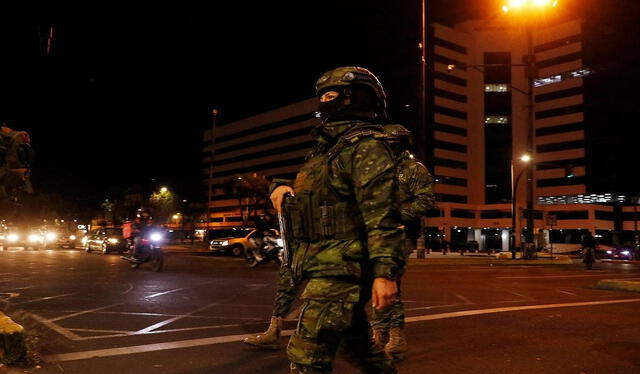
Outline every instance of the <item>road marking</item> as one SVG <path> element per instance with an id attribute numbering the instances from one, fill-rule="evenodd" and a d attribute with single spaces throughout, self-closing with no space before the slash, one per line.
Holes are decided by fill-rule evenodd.
<path id="1" fill-rule="evenodd" d="M 47 320 L 51 322 L 52 322 L 77 316 L 89 313 L 95 312 L 95 311 L 107 309 L 112 307 L 117 306 L 124 304 L 124 302 L 120 303 L 118 303 L 109 305 L 102 307 L 86 310 L 54 318 Z"/>
<path id="2" fill-rule="evenodd" d="M 48 320 L 36 314 L 30 313 L 30 316 L 39 322 L 67 338 L 71 340 L 77 340 L 81 338 L 80 336 L 67 329 L 60 326 L 54 323 L 50 320 Z"/>
<path id="3" fill-rule="evenodd" d="M 462 300 L 465 304 L 466 305 L 470 305 L 475 303 L 472 302 L 467 298 L 461 295 L 457 294 L 455 294 L 456 297 Z"/>
<path id="4" fill-rule="evenodd" d="M 116 356 L 183 348 L 229 343 L 237 343 L 246 337 L 252 336 L 252 334 L 240 334 L 236 335 L 223 336 L 161 343 L 87 351 L 50 355 L 44 357 L 45 361 L 55 362 L 72 361 L 92 358 Z M 426 321 L 470 316 L 506 312 L 573 307 L 640 302 L 640 298 L 633 299 L 624 299 L 575 303 L 553 304 L 535 305 L 512 307 L 495 308 L 444 313 L 411 317 L 406 318 L 405 322 L 410 323 Z M 283 330 L 281 336 L 290 336 L 295 330 Z"/>
<path id="5" fill-rule="evenodd" d="M 406 308 L 405 307 L 405 311 L 423 310 L 427 310 L 439 308 L 450 307 L 454 307 L 467 305 L 469 304 L 448 304 L 446 305 L 438 305 L 422 307 Z"/>
<path id="6" fill-rule="evenodd" d="M 570 295 L 575 296 L 577 297 L 578 295 L 574 293 L 566 291 L 561 290 L 557 289 L 559 290 L 555 290 L 558 292 Z"/>
<path id="7" fill-rule="evenodd" d="M 126 282 L 128 283 L 128 289 L 125 291 L 120 294 L 122 295 L 127 294 L 129 292 L 134 288 L 132 284 L 130 282 Z"/>
<path id="8" fill-rule="evenodd" d="M 150 332 L 158 328 L 172 323 L 188 316 L 198 313 L 202 311 L 210 308 L 219 304 L 217 301 L 216 303 L 212 303 L 204 306 L 191 312 L 171 318 L 152 325 L 145 328 L 141 330 L 137 330 L 135 334 L 145 334 Z"/>
<path id="9" fill-rule="evenodd" d="M 606 274 L 602 274 L 584 275 L 560 275 L 538 276 L 523 276 L 501 277 L 496 277 L 496 279 L 528 279 L 549 278 L 561 278 L 582 277 L 601 277 L 605 275 L 612 274 L 616 274 L 614 273 L 610 273 Z M 622 279 L 626 279 L 624 278 L 619 278 Z"/>
<path id="10" fill-rule="evenodd" d="M 36 302 L 54 299 L 67 296 L 73 295 L 76 293 L 67 293 L 69 294 L 64 294 L 46 297 L 38 298 L 30 300 L 17 303 L 13 303 L 10 305 L 14 306 L 19 305 Z"/>
<path id="11" fill-rule="evenodd" d="M 437 314 L 411 317 L 405 319 L 405 323 L 418 322 L 432 320 L 444 319 L 477 315 L 529 310 L 560 308 L 600 305 L 625 303 L 640 302 L 640 298 L 635 298 L 633 299 L 625 299 L 571 303 L 552 304 L 532 305 L 513 307 L 492 308 L 488 309 L 472 310 Z"/>
<path id="12" fill-rule="evenodd" d="M 167 291 L 153 294 L 145 297 L 146 299 L 153 298 L 167 294 L 173 293 L 176 292 L 187 289 L 187 287 L 183 287 L 185 288 L 180 288 Z"/>

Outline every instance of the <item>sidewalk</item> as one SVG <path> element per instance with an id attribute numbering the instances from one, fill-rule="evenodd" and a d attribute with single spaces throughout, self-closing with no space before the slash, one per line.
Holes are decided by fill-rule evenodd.
<path id="1" fill-rule="evenodd" d="M 539 254 L 538 259 L 526 260 L 520 259 L 520 253 L 517 253 L 517 258 L 512 260 L 510 252 L 498 252 L 497 254 L 477 253 L 465 253 L 464 256 L 457 252 L 452 252 L 445 254 L 438 252 L 432 252 L 425 255 L 425 259 L 417 259 L 415 250 L 410 256 L 409 265 L 517 265 L 567 265 L 573 263 L 570 257 L 566 255 L 556 255 L 552 258 L 547 254 Z"/>

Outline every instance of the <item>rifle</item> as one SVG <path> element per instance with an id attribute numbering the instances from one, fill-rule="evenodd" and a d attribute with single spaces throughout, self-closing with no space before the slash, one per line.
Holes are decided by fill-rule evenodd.
<path id="1" fill-rule="evenodd" d="M 287 226 L 283 210 L 285 206 L 288 199 L 292 196 L 290 193 L 285 193 L 281 209 L 278 215 L 278 220 L 283 249 L 283 266 L 290 267 L 292 260 L 292 254 L 289 247 L 288 233 Z"/>

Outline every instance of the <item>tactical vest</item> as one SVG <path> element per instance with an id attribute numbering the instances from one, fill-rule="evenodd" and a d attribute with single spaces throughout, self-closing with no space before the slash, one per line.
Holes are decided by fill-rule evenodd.
<path id="1" fill-rule="evenodd" d="M 342 196 L 331 185 L 331 163 L 345 147 L 354 145 L 365 137 L 385 138 L 382 127 L 375 125 L 366 125 L 350 129 L 330 150 L 315 155 L 308 160 L 297 175 L 293 188 L 296 194 L 285 203 L 285 214 L 290 235 L 296 240 L 302 242 L 312 242 L 324 240 L 358 240 L 366 237 L 364 229 L 365 225 L 360 211 L 354 196 Z"/>

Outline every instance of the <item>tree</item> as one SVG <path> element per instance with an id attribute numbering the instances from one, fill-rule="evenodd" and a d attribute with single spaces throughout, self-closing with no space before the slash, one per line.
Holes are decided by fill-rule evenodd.
<path id="1" fill-rule="evenodd" d="M 223 188 L 226 194 L 235 198 L 238 200 L 240 213 L 243 221 L 243 226 L 247 226 L 250 219 L 256 215 L 258 210 L 264 207 L 266 203 L 269 186 L 269 182 L 265 176 L 253 172 L 252 174 L 238 175 L 226 180 L 223 184 Z"/>
<path id="2" fill-rule="evenodd" d="M 154 220 L 157 222 L 167 224 L 165 223 L 169 223 L 172 216 L 176 210 L 176 203 L 175 194 L 169 190 L 165 188 L 160 190 L 152 193 L 149 199 L 149 204 L 152 209 Z"/>

